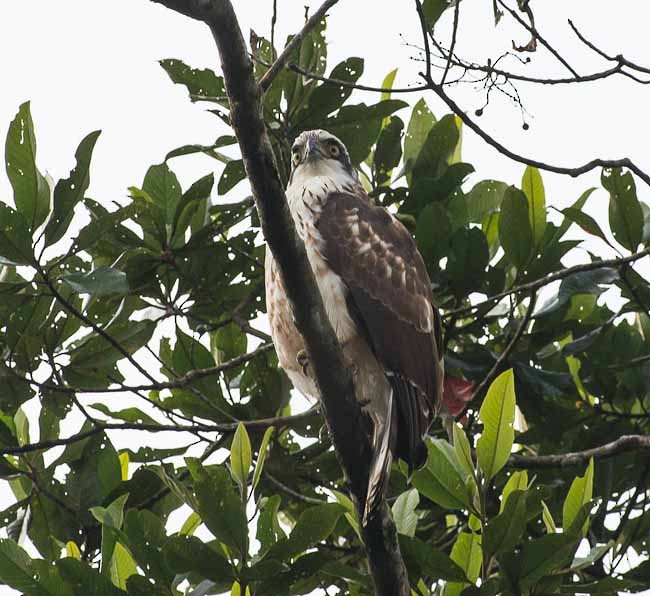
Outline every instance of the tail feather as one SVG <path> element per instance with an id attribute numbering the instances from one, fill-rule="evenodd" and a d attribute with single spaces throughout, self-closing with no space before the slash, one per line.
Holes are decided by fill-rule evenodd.
<path id="1" fill-rule="evenodd" d="M 392 390 L 391 389 L 385 420 L 380 420 L 373 418 L 372 457 L 362 523 L 365 527 L 376 511 L 386 490 L 393 458 L 393 452 L 396 434 L 396 425 L 393 411 L 395 407 Z"/>

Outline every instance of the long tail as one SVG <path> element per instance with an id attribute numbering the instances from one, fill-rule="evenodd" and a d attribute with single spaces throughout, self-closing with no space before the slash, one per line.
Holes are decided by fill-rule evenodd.
<path id="1" fill-rule="evenodd" d="M 371 448 L 373 455 L 370 470 L 362 523 L 365 527 L 369 520 L 376 511 L 380 503 L 386 488 L 390 473 L 393 458 L 392 453 L 395 441 L 395 428 L 393 414 L 394 407 L 393 392 L 391 388 L 385 419 L 381 420 L 376 416 L 372 416 L 373 432 Z"/>

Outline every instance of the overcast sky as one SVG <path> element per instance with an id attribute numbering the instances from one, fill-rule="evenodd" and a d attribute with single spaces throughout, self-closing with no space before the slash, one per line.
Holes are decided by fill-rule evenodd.
<path id="1" fill-rule="evenodd" d="M 68 175 L 79 140 L 91 130 L 103 129 L 94 154 L 89 195 L 109 207 L 112 200 L 123 201 L 129 185 L 140 185 L 148 165 L 161 162 L 168 150 L 187 143 L 209 143 L 228 130 L 202 107 L 190 103 L 184 88 L 172 84 L 156 61 L 165 58 L 180 58 L 192 66 L 219 69 L 214 43 L 206 27 L 145 0 L 1 0 L 0 5 L 0 52 L 2 68 L 0 99 L 0 139 L 4 137 L 20 103 L 31 99 L 37 138 L 39 167 L 57 179 Z M 506 98 L 495 93 L 480 122 L 496 138 L 517 152 L 559 165 L 576 166 L 596 157 L 629 157 L 650 172 L 648 88 L 619 77 L 595 83 L 559 87 L 519 86 L 530 129 L 524 132 L 519 111 Z M 364 84 L 379 85 L 387 72 L 398 66 L 397 87 L 417 83 L 418 51 L 408 44 L 419 44 L 418 25 L 411 0 L 342 0 L 331 12 L 327 33 L 330 68 L 340 60 L 355 55 L 366 58 Z M 566 21 L 572 17 L 582 31 L 610 54 L 623 54 L 632 61 L 649 62 L 647 24 L 650 11 L 646 3 L 627 0 L 615 3 L 598 0 L 546 1 L 536 16 L 538 27 L 582 75 L 610 66 L 590 52 L 572 35 Z M 466 0 L 461 6 L 458 54 L 483 63 L 511 47 L 511 40 L 525 45 L 529 35 L 506 17 L 495 31 L 489 0 Z M 468 185 L 488 176 L 518 185 L 525 167 L 502 157 L 470 132 L 464 131 L 463 157 L 477 168 Z M 576 179 L 543 173 L 548 204 L 561 208 L 575 201 L 586 188 L 599 185 L 599 171 Z M 251 27 L 259 35 L 269 36 L 272 0 L 233 0 L 246 38 Z M 316 7 L 316 1 L 278 0 L 277 40 L 300 28 L 306 4 Z M 174 159 L 173 165 L 184 187 L 215 167 L 215 162 L 203 157 Z M 567 76 L 567 71 L 553 58 L 541 50 L 534 54 L 526 73 L 543 76 Z M 461 85 L 449 91 L 470 114 L 484 103 L 484 94 L 473 85 Z M 607 195 L 601 190 L 592 195 L 587 209 L 603 222 L 607 216 Z M 11 203 L 11 189 L 4 172 L 0 176 L 0 200 Z M 438 118 L 448 111 L 430 92 L 425 98 Z M 439 39 L 447 43 L 450 19 L 448 14 L 439 25 Z M 640 199 L 650 202 L 648 189 L 637 182 Z M 359 101 L 378 101 L 372 94 L 358 94 Z M 501 65 L 516 69 L 513 58 Z M 602 243 L 589 245 L 606 254 Z M 413 103 L 419 96 L 411 94 L 407 99 Z M 0 594 L 12 593 L 0 586 Z M 406 121 L 410 111 L 400 114 Z"/>

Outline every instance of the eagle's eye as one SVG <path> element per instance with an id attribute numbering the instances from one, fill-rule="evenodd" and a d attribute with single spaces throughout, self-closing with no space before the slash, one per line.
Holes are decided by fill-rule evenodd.
<path id="1" fill-rule="evenodd" d="M 295 168 L 299 164 L 301 160 L 301 156 L 300 151 L 298 147 L 294 147 L 292 151 L 292 163 Z"/>
<path id="2" fill-rule="evenodd" d="M 331 143 L 329 146 L 329 150 L 330 154 L 333 158 L 337 158 L 340 156 L 341 150 L 340 152 L 340 148 L 337 143 Z"/>

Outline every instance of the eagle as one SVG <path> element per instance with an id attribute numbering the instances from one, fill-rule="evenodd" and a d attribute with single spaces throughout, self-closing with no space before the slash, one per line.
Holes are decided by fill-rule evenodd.
<path id="1" fill-rule="evenodd" d="M 291 148 L 292 173 L 285 193 L 297 232 L 303 242 L 328 316 L 343 351 L 344 361 L 352 372 L 357 399 L 369 425 L 372 453 L 363 519 L 364 525 L 375 511 L 385 490 L 393 457 L 404 460 L 411 471 L 424 465 L 427 458 L 425 438 L 442 400 L 443 370 L 440 315 L 433 303 L 430 280 L 423 260 L 411 235 L 401 222 L 384 207 L 376 205 L 363 188 L 344 144 L 335 136 L 324 130 L 313 130 L 300 133 Z M 271 333 L 280 364 L 296 388 L 308 398 L 318 399 L 318 391 L 302 338 L 295 326 L 291 309 L 276 262 L 267 247 L 265 269 L 266 301 Z"/>

